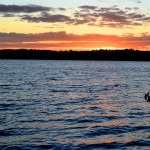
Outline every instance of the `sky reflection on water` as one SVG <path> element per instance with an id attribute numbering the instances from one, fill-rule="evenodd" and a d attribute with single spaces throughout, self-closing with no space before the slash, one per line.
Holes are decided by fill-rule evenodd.
<path id="1" fill-rule="evenodd" d="M 149 62 L 126 62 L 84 61 L 38 61 L 26 60 L 22 61 L 16 60 L 0 60 L 1 66 L 0 70 L 3 74 L 0 74 L 0 100 L 0 120 L 2 123 L 0 126 L 1 140 L 0 142 L 1 148 L 12 148 L 17 145 L 20 148 L 27 148 L 44 149 L 44 145 L 47 147 L 57 149 L 92 149 L 99 148 L 110 149 L 110 147 L 117 149 L 131 149 L 134 147 L 137 149 L 149 148 L 150 130 L 149 126 L 150 120 L 149 116 L 150 112 L 149 104 L 144 99 L 144 94 L 149 88 L 150 82 L 149 73 L 150 67 Z"/>

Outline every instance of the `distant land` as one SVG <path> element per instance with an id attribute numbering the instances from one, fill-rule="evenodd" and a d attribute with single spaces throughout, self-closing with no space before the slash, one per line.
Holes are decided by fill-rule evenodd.
<path id="1" fill-rule="evenodd" d="M 72 51 L 74 50 L 66 51 L 61 51 L 45 50 L 41 50 L 29 49 L 31 50 L 24 49 L 20 49 L 14 50 L 10 49 L 6 49 L 4 50 L 0 50 L 0 59 L 34 59 L 41 60 L 39 59 L 49 60 L 109 60 L 128 61 L 150 61 L 150 51 L 143 51 L 131 49 L 117 50 L 106 50 L 100 49 L 100 50 L 82 51 Z"/>

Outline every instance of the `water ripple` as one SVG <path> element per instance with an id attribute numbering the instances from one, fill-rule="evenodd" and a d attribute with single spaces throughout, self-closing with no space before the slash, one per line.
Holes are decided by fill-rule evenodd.
<path id="1" fill-rule="evenodd" d="M 150 82 L 149 75 L 150 66 L 149 62 L 127 62 L 87 61 L 56 61 L 8 60 L 0 60 L 1 65 L 0 70 L 0 99 L 0 149 L 5 150 L 14 150 L 18 149 L 23 150 L 31 149 L 40 150 L 44 149 L 61 150 L 78 150 L 119 149 L 117 150 L 124 149 L 149 149 L 150 131 L 150 109 L 149 104 L 144 99 L 144 95 L 149 89 Z"/>

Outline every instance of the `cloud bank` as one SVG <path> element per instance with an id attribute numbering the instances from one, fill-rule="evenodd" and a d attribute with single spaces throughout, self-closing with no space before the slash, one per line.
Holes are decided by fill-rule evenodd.
<path id="1" fill-rule="evenodd" d="M 17 17 L 22 21 L 26 21 L 30 23 L 61 23 L 59 22 L 69 25 L 83 25 L 85 24 L 91 26 L 107 27 L 118 28 L 129 27 L 138 26 L 142 26 L 146 23 L 150 23 L 150 16 L 147 14 L 142 13 L 138 7 L 127 7 L 123 9 L 120 8 L 116 5 L 109 7 L 102 7 L 86 5 L 79 6 L 79 7 L 74 9 L 70 15 L 67 14 L 69 14 L 67 9 L 65 8 L 58 8 L 46 7 L 35 5 L 21 5 L 23 6 L 17 5 L 0 5 L 0 14 L 2 14 L 4 18 L 5 17 Z"/>
<path id="2" fill-rule="evenodd" d="M 45 7 L 37 5 L 6 5 L 0 4 L 0 13 L 16 13 L 14 14 L 19 13 L 31 13 L 45 11 L 49 11 L 53 9 L 50 7 Z"/>
<path id="3" fill-rule="evenodd" d="M 78 49 L 89 48 L 93 49 L 98 48 L 105 47 L 128 48 L 132 48 L 144 50 L 149 48 L 150 46 L 150 35 L 146 34 L 139 36 L 128 35 L 124 36 L 109 35 L 95 34 L 86 34 L 82 35 L 72 34 L 67 34 L 67 33 L 63 31 L 61 32 L 51 32 L 32 34 L 28 34 L 8 33 L 0 33 L 0 49 L 7 48 L 27 48 L 48 49 L 70 49 L 74 48 Z"/>

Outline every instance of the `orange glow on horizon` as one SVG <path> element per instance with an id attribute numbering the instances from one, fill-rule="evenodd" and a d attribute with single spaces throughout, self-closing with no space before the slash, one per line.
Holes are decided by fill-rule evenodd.
<path id="1" fill-rule="evenodd" d="M 62 5 L 62 8 L 55 6 L 55 7 L 50 4 L 46 7 L 51 8 L 44 11 L 38 10 L 36 12 L 34 7 L 30 6 L 33 10 L 29 13 L 24 10 L 16 11 L 12 12 L 13 8 L 13 5 L 8 5 L 4 2 L 3 7 L 6 6 L 8 7 L 8 13 L 2 11 L 0 16 L 1 20 L 0 33 L 0 49 L 21 49 L 19 48 L 28 49 L 40 49 L 63 50 L 91 50 L 108 49 L 110 50 L 127 49 L 150 50 L 150 33 L 149 31 L 150 21 L 149 9 L 144 10 L 148 5 L 144 1 L 136 8 L 132 4 L 130 8 L 126 6 L 124 8 L 121 4 L 115 4 L 107 6 L 100 6 L 97 2 L 97 5 L 93 7 L 89 7 L 86 3 L 81 5 L 79 4 L 83 2 L 77 2 L 78 6 L 67 7 L 67 2 L 65 6 L 65 3 L 59 4 L 56 2 L 57 5 Z M 46 9 L 41 4 L 41 9 Z M 145 3 L 144 7 L 140 7 L 143 3 Z M 16 4 L 19 7 L 23 7 L 22 5 Z M 105 2 L 109 4 L 112 2 Z M 27 6 L 30 4 L 26 4 Z"/>

